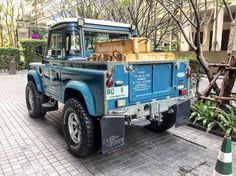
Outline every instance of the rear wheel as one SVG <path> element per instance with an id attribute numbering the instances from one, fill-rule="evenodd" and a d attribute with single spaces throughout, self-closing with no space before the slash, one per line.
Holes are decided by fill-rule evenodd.
<path id="1" fill-rule="evenodd" d="M 74 98 L 72 98 L 68 100 L 67 101 L 64 108 L 63 130 L 66 142 L 69 149 L 72 153 L 79 157 L 85 157 L 90 154 L 94 152 L 97 148 L 95 134 L 95 119 L 89 116 L 86 109 L 83 106 L 81 102 Z"/>
<path id="2" fill-rule="evenodd" d="M 40 95 L 41 97 L 41 95 L 37 90 L 35 86 L 34 82 L 30 81 L 27 83 L 25 94 L 27 108 L 29 113 L 30 117 L 35 118 L 39 117 L 43 117 L 46 113 L 47 112 L 42 111 L 41 105 L 42 106 Z"/>
<path id="3" fill-rule="evenodd" d="M 171 114 L 167 112 L 163 112 L 163 114 L 161 115 L 163 115 L 162 119 L 158 121 L 150 120 L 151 122 L 151 124 L 147 125 L 146 128 L 147 128 L 154 131 L 159 132 L 163 132 L 169 129 L 175 124 L 176 120 L 176 118 L 175 113 L 171 113 Z"/>

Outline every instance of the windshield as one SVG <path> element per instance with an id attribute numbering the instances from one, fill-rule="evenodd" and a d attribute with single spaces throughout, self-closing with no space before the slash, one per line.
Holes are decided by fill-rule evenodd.
<path id="1" fill-rule="evenodd" d="M 95 50 L 95 43 L 99 41 L 107 41 L 113 39 L 126 39 L 128 38 L 128 34 L 107 33 L 103 32 L 85 32 L 86 49 L 87 50 Z"/>

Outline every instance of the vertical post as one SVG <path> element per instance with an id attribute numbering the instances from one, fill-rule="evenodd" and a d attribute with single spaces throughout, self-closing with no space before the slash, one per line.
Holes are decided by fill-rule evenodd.
<path id="1" fill-rule="evenodd" d="M 181 32 L 180 45 L 180 50 L 183 51 L 189 51 L 189 45 L 186 41 L 182 33 Z M 192 36 L 191 32 L 190 27 L 191 29 L 191 25 L 190 24 L 184 28 L 185 33 L 189 36 L 188 37 L 189 39 L 191 34 Z"/>
<path id="2" fill-rule="evenodd" d="M 210 31 L 208 23 L 206 24 L 204 24 L 203 27 L 203 41 L 206 42 L 202 44 L 204 44 L 203 47 L 203 51 L 208 51 L 209 50 L 210 38 L 210 34 L 209 29 Z M 206 21 L 208 20 L 207 18 Z"/>
<path id="3" fill-rule="evenodd" d="M 233 40 L 233 45 L 232 50 L 235 51 L 236 51 L 236 35 L 234 35 Z M 234 13 L 233 17 L 234 15 L 234 19 L 236 19 L 236 13 Z M 234 31 L 236 31 L 236 24 L 234 27 Z"/>
<path id="4" fill-rule="evenodd" d="M 214 19 L 215 19 L 213 27 L 213 33 L 212 42 L 212 46 L 211 50 L 214 51 L 219 51 L 221 50 L 222 34 L 223 29 L 224 15 L 224 10 L 222 7 L 220 10 L 217 8 L 219 8 L 218 5 L 216 5 L 214 15 Z M 216 2 L 218 2 L 217 0 Z M 217 11 L 219 10 L 219 12 Z"/>
<path id="5" fill-rule="evenodd" d="M 173 50 L 172 49 L 172 32 L 170 32 L 169 39 L 169 51 Z"/>

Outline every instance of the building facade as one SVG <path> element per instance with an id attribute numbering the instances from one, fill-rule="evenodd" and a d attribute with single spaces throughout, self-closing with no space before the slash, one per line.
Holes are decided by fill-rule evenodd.
<path id="1" fill-rule="evenodd" d="M 219 10 L 217 18 L 213 18 L 217 20 L 212 20 L 208 23 L 204 24 L 201 30 L 201 39 L 203 43 L 203 51 L 218 51 L 227 50 L 227 48 L 229 37 L 231 21 L 225 8 L 223 7 Z M 181 38 L 180 49 L 182 51 L 190 51 L 191 49 L 186 41 L 182 35 L 181 34 Z M 231 11 L 234 18 L 236 17 L 236 0 L 229 0 L 229 6 Z M 190 30 L 191 26 L 190 25 L 184 29 L 187 34 L 190 35 L 194 35 L 193 30 L 194 29 Z M 214 7 L 210 6 L 209 10 L 208 8 L 209 13 L 205 20 L 206 21 L 210 20 L 209 19 L 210 14 Z M 236 51 L 236 35 L 235 35 L 233 40 L 234 42 L 233 51 Z"/>

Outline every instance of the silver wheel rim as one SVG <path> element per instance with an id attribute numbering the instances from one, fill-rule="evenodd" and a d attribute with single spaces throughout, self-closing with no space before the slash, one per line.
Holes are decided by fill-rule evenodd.
<path id="1" fill-rule="evenodd" d="M 32 92 L 32 90 L 29 90 L 28 94 L 29 102 L 30 109 L 32 110 L 34 106 L 34 100 Z"/>
<path id="2" fill-rule="evenodd" d="M 163 116 L 158 116 L 156 119 L 158 125 L 160 126 L 163 122 Z"/>
<path id="3" fill-rule="evenodd" d="M 70 113 L 69 117 L 68 118 L 68 125 L 70 136 L 73 142 L 77 144 L 80 142 L 81 138 L 81 129 L 80 122 L 78 116 L 74 113 Z"/>

